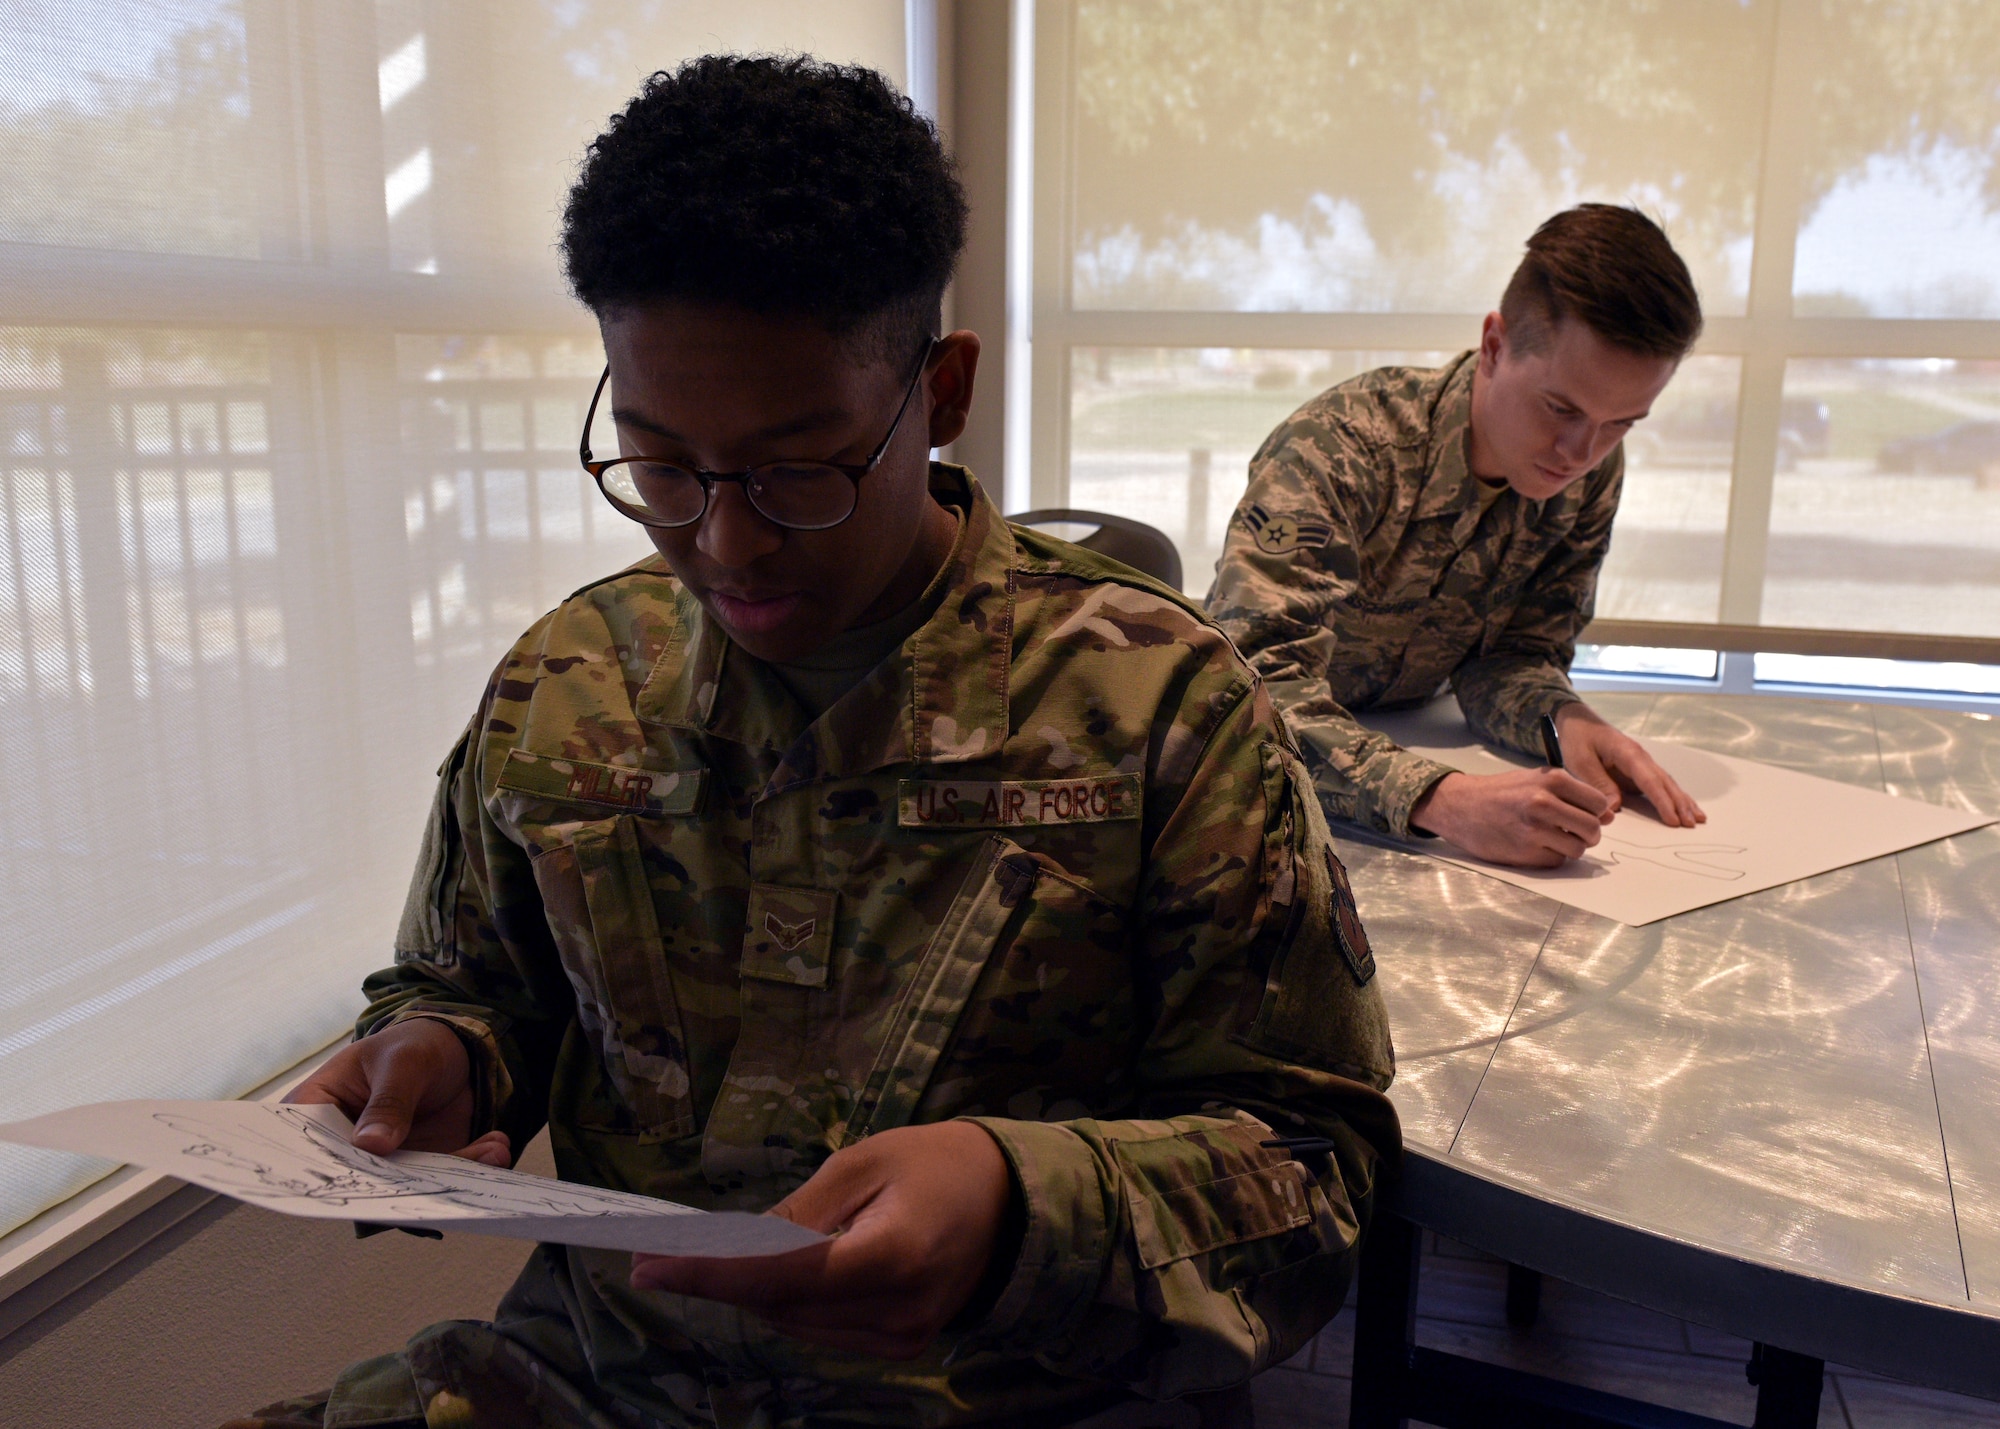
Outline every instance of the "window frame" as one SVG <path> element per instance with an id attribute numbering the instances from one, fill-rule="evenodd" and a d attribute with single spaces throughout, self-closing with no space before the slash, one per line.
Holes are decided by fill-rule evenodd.
<path id="1" fill-rule="evenodd" d="M 1802 0 L 1773 0 L 1772 68 L 1762 144 L 1745 314 L 1709 317 L 1696 353 L 1741 358 L 1737 421 L 1717 620 L 1710 623 L 1598 620 L 1584 631 L 1582 644 L 1660 646 L 1752 656 L 1750 652 L 1843 655 L 2000 664 L 2000 638 L 1773 627 L 1761 621 L 1786 367 L 1792 359 L 2000 359 L 2000 320 L 1809 317 L 1794 313 L 1792 288 L 1810 135 L 1813 13 Z M 1079 348 L 1122 347 L 1457 351 L 1476 343 L 1481 314 L 1078 310 L 1073 301 L 1074 86 L 1072 82 L 1076 0 L 1015 0 L 1022 53 L 1032 54 L 1032 213 L 1028 254 L 1031 355 L 1024 492 L 1009 482 L 1009 509 L 1069 506 L 1072 359 Z"/>
<path id="2" fill-rule="evenodd" d="M 599 342 L 595 320 L 565 292 L 551 253 L 546 281 L 524 285 L 519 273 L 452 249 L 453 222 L 440 222 L 428 233 L 442 272 L 397 268 L 383 186 L 388 172 L 380 98 L 381 2 L 324 8 L 296 0 L 259 0 L 244 7 L 246 61 L 257 108 L 255 142 L 282 150 L 277 182 L 257 195 L 261 256 L 249 258 L 0 241 L 0 327 L 121 332 L 151 329 L 259 332 L 274 337 L 266 426 L 304 434 L 281 454 L 273 436 L 269 461 L 300 463 L 299 484 L 316 497 L 339 485 L 344 467 L 386 456 L 365 415 L 429 393 L 430 384 L 396 377 L 398 338 L 471 334 L 540 343 Z M 232 1202 L 166 1175 L 130 1165 L 108 1172 L 0 1235 L 0 1341 L 174 1229 Z M 919 107 L 950 124 L 956 38 L 953 12 L 942 0 L 902 0 L 904 79 Z M 396 586 L 352 591 L 351 624 L 391 643 L 411 641 L 410 590 Z M 350 1039 L 345 1027 L 327 1037 L 304 1028 L 319 1048 L 244 1094 L 245 1100 L 278 1101 Z M 575 473 L 571 432 L 563 449 L 495 455 L 475 440 L 467 460 L 474 469 L 526 467 L 530 497 L 540 461 Z M 530 392 L 546 379 L 478 378 L 437 385 L 459 399 Z M 385 533 L 325 522 L 316 559 L 346 567 L 351 544 Z M 354 643 L 346 667 L 315 670 L 319 687 L 355 686 L 365 669 Z M 413 680 L 435 680 L 444 662 L 411 660 Z M 447 15 L 434 29 L 449 40 L 463 19 Z M 610 530 L 626 524 L 606 508 L 601 517 Z M 466 688 L 459 703 L 469 708 L 478 691 Z"/>

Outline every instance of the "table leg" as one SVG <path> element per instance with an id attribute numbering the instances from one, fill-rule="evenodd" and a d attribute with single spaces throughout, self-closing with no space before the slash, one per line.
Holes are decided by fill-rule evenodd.
<path id="1" fill-rule="evenodd" d="M 1350 1429 L 1400 1429 L 1405 1422 L 1402 1408 L 1415 1345 L 1415 1326 L 1421 1238 L 1418 1230 L 1406 1220 L 1377 1208 L 1363 1244 L 1358 1275 Z"/>
<path id="2" fill-rule="evenodd" d="M 1759 1343 L 1754 1345 L 1746 1376 L 1759 1388 L 1753 1429 L 1817 1429 L 1822 1394 L 1824 1362 L 1819 1359 Z"/>
<path id="3" fill-rule="evenodd" d="M 1505 1316 L 1508 1326 L 1517 1329 L 1532 1328 L 1538 1317 L 1542 1286 L 1541 1273 L 1509 1262 L 1507 1269 Z"/>

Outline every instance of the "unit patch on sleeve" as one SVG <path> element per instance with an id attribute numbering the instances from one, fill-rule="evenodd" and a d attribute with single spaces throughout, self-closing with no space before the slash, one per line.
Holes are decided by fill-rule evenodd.
<path id="1" fill-rule="evenodd" d="M 1119 774 L 1068 780 L 997 781 L 905 780 L 899 782 L 899 825 L 971 828 L 1116 821 L 1140 817 L 1142 781 L 1138 774 Z"/>
<path id="2" fill-rule="evenodd" d="M 1252 503 L 1243 513 L 1244 522 L 1258 548 L 1270 555 L 1286 555 L 1304 549 L 1315 549 L 1326 544 L 1332 533 L 1331 524 L 1317 517 L 1311 516 L 1296 517 L 1284 514 L 1272 515 L 1260 504 Z"/>

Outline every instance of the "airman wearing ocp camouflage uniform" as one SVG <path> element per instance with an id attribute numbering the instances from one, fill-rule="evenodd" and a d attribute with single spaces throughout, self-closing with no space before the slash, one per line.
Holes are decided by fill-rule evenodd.
<path id="1" fill-rule="evenodd" d="M 1311 399 L 1273 432 L 1252 460 L 1248 487 L 1230 525 L 1207 608 L 1261 676 L 1303 748 L 1329 813 L 1392 835 L 1408 836 L 1412 806 L 1450 770 L 1359 724 L 1350 711 L 1421 704 L 1450 684 L 1475 734 L 1526 754 L 1542 753 L 1537 721 L 1578 697 L 1567 675 L 1578 634 L 1589 621 L 1623 479 L 1622 446 L 1559 494 L 1539 502 L 1477 480 L 1467 461 L 1476 352 L 1467 352 L 1440 369 L 1393 367 L 1367 372 Z"/>
<path id="2" fill-rule="evenodd" d="M 932 493 L 959 518 L 958 540 L 926 597 L 930 616 L 887 661 L 815 719 L 652 558 L 571 598 L 515 645 L 446 767 L 393 967 L 371 978 L 362 1035 L 411 1017 L 446 1020 L 473 1050 L 477 1130 L 505 1128 L 519 1146 L 546 1120 L 563 1177 L 718 1209 L 769 1208 L 844 1144 L 899 1125 L 972 1117 L 1004 1148 L 1023 1213 L 976 1299 L 919 1360 L 894 1364 L 784 1339 L 734 1307 L 631 1288 L 623 1254 L 542 1246 L 491 1324 L 453 1321 L 418 1334 L 402 1352 L 354 1367 L 327 1396 L 265 1410 L 261 1424 L 717 1425 L 1064 1423 L 1136 1394 L 1154 1399 L 1237 1382 L 1291 1354 L 1339 1306 L 1381 1158 L 1396 1146 L 1390 1044 L 1367 940 L 1302 765 L 1256 677 L 1179 594 L 1067 544 L 1007 523 L 962 469 L 938 465 Z M 1323 1137 L 1331 1154 L 1293 1159 L 1277 1137 Z"/>

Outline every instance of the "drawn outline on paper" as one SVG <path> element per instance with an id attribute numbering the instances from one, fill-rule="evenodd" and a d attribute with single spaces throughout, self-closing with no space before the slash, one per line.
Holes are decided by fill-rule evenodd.
<path id="1" fill-rule="evenodd" d="M 336 1172 L 313 1164 L 295 1146 L 239 1127 L 218 1127 L 186 1113 L 153 1113 L 154 1120 L 191 1138 L 183 1154 L 239 1174 L 216 1178 L 238 1180 L 245 1194 L 290 1195 L 338 1206 L 419 1196 L 434 1197 L 467 1211 L 532 1216 L 608 1216 L 638 1212 L 657 1214 L 667 1203 L 542 1178 L 494 1168 L 468 1160 L 444 1169 L 377 1157 L 358 1148 L 299 1108 L 281 1105 L 272 1113 L 304 1135 L 318 1151 L 343 1168 Z"/>
<path id="2" fill-rule="evenodd" d="M 1616 837 L 1607 833 L 1602 838 L 1597 859 L 1610 867 L 1625 862 L 1642 862 L 1665 869 L 1719 881 L 1736 881 L 1747 877 L 1747 870 L 1724 861 L 1725 856 L 1741 856 L 1747 852 L 1747 846 L 1717 842 L 1670 845 L 1649 845 L 1636 843 L 1628 837 Z"/>

